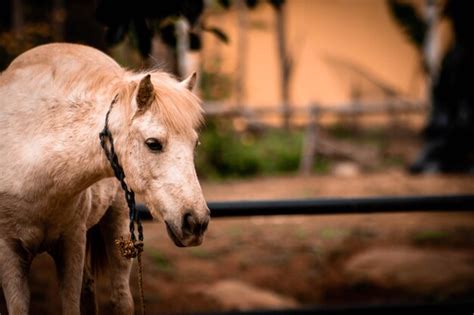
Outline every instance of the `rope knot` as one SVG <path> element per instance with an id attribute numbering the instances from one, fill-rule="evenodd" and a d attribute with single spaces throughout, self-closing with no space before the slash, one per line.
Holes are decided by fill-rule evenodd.
<path id="1" fill-rule="evenodd" d="M 130 239 L 124 239 L 123 237 L 115 240 L 115 243 L 119 250 L 122 256 L 128 259 L 135 258 L 139 256 L 143 251 L 144 244 L 143 241 L 132 240 Z"/>

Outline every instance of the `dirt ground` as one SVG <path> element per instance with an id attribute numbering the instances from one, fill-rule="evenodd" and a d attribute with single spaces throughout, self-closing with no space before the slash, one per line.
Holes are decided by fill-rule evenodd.
<path id="1" fill-rule="evenodd" d="M 326 305 L 360 303 L 438 301 L 470 298 L 474 293 L 474 213 L 432 213 L 275 217 L 261 217 L 234 219 L 217 219 L 212 221 L 204 245 L 194 248 L 176 248 L 168 238 L 162 223 L 145 223 L 144 285 L 147 314 L 187 313 L 238 309 L 283 308 L 315 304 Z M 474 182 L 472 176 L 432 176 L 412 177 L 397 169 L 383 172 L 346 177 L 326 176 L 296 177 L 278 177 L 203 183 L 204 193 L 209 201 L 234 200 L 400 195 L 474 193 Z M 32 289 L 31 314 L 59 314 L 58 291 L 52 260 L 47 255 L 40 255 L 33 263 L 30 281 Z M 103 314 L 107 314 L 107 283 L 99 280 L 100 306 Z M 132 274 L 133 291 L 137 302 L 136 268 Z M 0 304 L 0 313 L 6 313 L 3 300 Z"/>

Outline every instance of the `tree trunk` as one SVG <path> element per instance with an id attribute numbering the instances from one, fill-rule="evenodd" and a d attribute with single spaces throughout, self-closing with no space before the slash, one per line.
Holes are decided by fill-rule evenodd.
<path id="1" fill-rule="evenodd" d="M 236 104 L 239 108 L 243 110 L 244 105 L 246 96 L 245 81 L 246 72 L 247 56 L 247 28 L 248 24 L 247 15 L 247 8 L 244 0 L 237 0 L 236 3 L 237 7 L 238 21 L 238 37 L 237 58 L 238 58 L 236 70 L 235 85 L 235 98 Z"/>
<path id="2" fill-rule="evenodd" d="M 278 5 L 275 5 L 276 15 L 276 22 L 277 40 L 278 50 L 280 65 L 281 79 L 280 84 L 283 118 L 283 127 L 288 130 L 290 126 L 291 114 L 291 110 L 289 100 L 289 86 L 291 74 L 292 67 L 292 63 L 289 55 L 287 49 L 286 39 L 285 32 L 285 21 L 284 2 L 282 2 Z"/>
<path id="3" fill-rule="evenodd" d="M 190 47 L 188 32 L 189 32 L 189 23 L 185 18 L 181 17 L 176 22 L 175 27 L 176 25 L 176 37 L 177 41 L 176 46 L 176 56 L 177 68 L 180 79 L 184 79 L 189 74 L 190 70 L 190 63 L 188 59 L 188 55 Z"/>
<path id="4" fill-rule="evenodd" d="M 52 7 L 51 29 L 52 37 L 55 42 L 60 42 L 64 41 L 64 24 L 66 17 L 66 9 L 65 11 L 63 0 L 53 0 Z"/>
<path id="5" fill-rule="evenodd" d="M 424 63 L 426 68 L 427 80 L 427 89 L 426 93 L 427 97 L 427 103 L 431 105 L 431 94 L 433 86 L 433 82 L 438 71 L 439 62 L 438 64 L 440 46 L 439 39 L 436 32 L 436 28 L 438 23 L 439 16 L 437 1 L 433 0 L 425 0 L 425 18 L 427 25 L 427 31 L 423 46 L 423 55 Z"/>
<path id="6" fill-rule="evenodd" d="M 18 35 L 20 34 L 24 24 L 23 11 L 23 1 L 21 0 L 12 0 L 12 5 L 11 9 L 12 17 L 12 29 L 15 34 Z"/>
<path id="7" fill-rule="evenodd" d="M 161 38 L 159 36 L 155 35 L 152 40 L 152 45 L 151 54 L 147 61 L 147 67 L 153 68 L 158 67 L 162 70 L 178 75 L 179 75 L 177 68 L 178 68 L 175 50 L 171 47 L 162 42 Z"/>
<path id="8" fill-rule="evenodd" d="M 318 136 L 317 115 L 317 106 L 311 106 L 309 113 L 309 119 L 307 125 L 303 143 L 302 152 L 300 163 L 300 174 L 306 176 L 311 174 L 315 161 Z"/>

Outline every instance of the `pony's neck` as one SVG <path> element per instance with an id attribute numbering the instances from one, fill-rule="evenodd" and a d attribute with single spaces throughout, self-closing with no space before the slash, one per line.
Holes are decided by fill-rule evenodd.
<path id="1" fill-rule="evenodd" d="M 134 86 L 130 84 L 133 76 L 132 72 L 125 72 L 122 77 L 117 77 L 112 80 L 100 90 L 96 90 L 92 100 L 86 96 L 78 101 L 76 108 L 70 115 L 71 126 L 61 134 L 62 140 L 69 145 L 63 149 L 62 157 L 68 157 L 63 161 L 65 167 L 56 167 L 57 175 L 55 188 L 59 187 L 58 194 L 75 195 L 101 179 L 114 176 L 112 168 L 100 143 L 99 134 L 104 128 L 107 113 L 110 109 L 108 127 L 114 138 L 114 143 L 119 142 L 124 143 L 123 138 L 128 127 L 127 118 L 130 114 L 128 105 L 133 94 Z M 75 139 L 74 143 L 69 142 L 65 139 Z M 124 148 L 116 148 L 116 152 L 122 151 Z M 112 106 L 112 103 L 117 96 L 117 100 Z"/>
<path id="2" fill-rule="evenodd" d="M 58 140 L 54 140 L 60 145 L 60 163 L 53 165 L 53 176 L 54 186 L 53 193 L 68 198 L 78 194 L 85 189 L 96 182 L 104 178 L 113 176 L 113 171 L 100 144 L 99 135 L 105 125 L 105 118 L 114 94 L 109 97 L 104 97 L 101 101 L 89 102 L 85 101 L 78 105 L 79 110 L 71 114 L 71 122 L 68 127 L 62 130 Z M 115 103 L 113 111 L 120 111 L 117 104 Z M 110 119 L 117 119 L 116 115 L 110 115 Z"/>

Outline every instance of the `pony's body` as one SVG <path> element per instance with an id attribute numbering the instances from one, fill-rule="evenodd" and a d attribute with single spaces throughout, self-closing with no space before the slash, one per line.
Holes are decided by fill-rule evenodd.
<path id="1" fill-rule="evenodd" d="M 116 139 L 117 152 L 126 172 L 129 186 L 143 195 L 154 215 L 163 217 L 177 245 L 194 245 L 200 243 L 208 218 L 208 211 L 196 180 L 194 170 L 183 164 L 170 153 L 151 153 L 142 147 L 144 134 L 154 131 L 153 137 L 164 137 L 170 152 L 177 151 L 188 164 L 193 149 L 194 121 L 199 118 L 187 117 L 172 123 L 166 122 L 171 110 L 179 111 L 177 103 L 189 103 L 199 111 L 188 91 L 172 78 L 160 72 L 155 72 L 140 81 L 143 76 L 127 72 L 106 55 L 86 46 L 66 44 L 50 44 L 33 49 L 18 57 L 0 76 L 0 202 L 0 278 L 10 314 L 27 314 L 29 298 L 26 276 L 31 259 L 39 252 L 48 251 L 56 260 L 60 283 L 63 313 L 76 315 L 79 311 L 79 297 L 85 253 L 86 231 L 101 220 L 109 207 L 124 198 L 117 198 L 117 184 L 115 180 L 103 180 L 113 174 L 98 141 L 98 135 L 104 125 L 105 116 L 113 99 L 117 95 L 118 101 L 110 118 L 110 128 Z M 125 220 L 116 220 L 117 215 L 109 220 L 116 221 L 114 229 L 124 233 Z M 191 228 L 185 225 L 185 210 L 193 218 Z M 178 188 L 180 175 L 192 188 Z M 160 93 L 170 93 L 166 101 L 171 109 L 162 104 Z M 202 221 L 203 226 L 198 231 L 194 225 Z M 152 167 L 159 161 L 160 165 L 154 170 L 147 169 Z M 170 189 L 168 193 L 162 191 L 165 186 Z M 149 97 L 143 101 L 142 95 Z"/>

